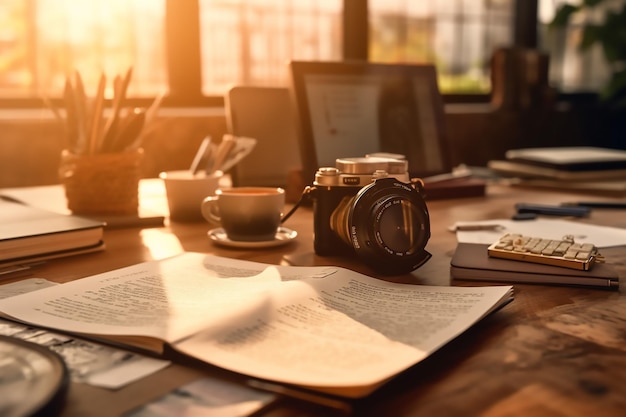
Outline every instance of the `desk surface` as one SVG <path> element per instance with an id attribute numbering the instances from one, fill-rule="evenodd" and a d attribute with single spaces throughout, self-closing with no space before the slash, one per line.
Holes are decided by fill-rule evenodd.
<path id="1" fill-rule="evenodd" d="M 626 299 L 623 282 L 620 291 L 611 291 L 552 286 L 515 285 L 516 300 L 502 310 L 484 320 L 425 360 L 356 405 L 355 415 L 440 416 L 524 416 L 528 415 L 577 416 L 622 416 L 626 407 Z M 359 263 L 349 259 L 327 259 L 312 255 L 312 209 L 304 207 L 285 224 L 299 233 L 295 241 L 286 246 L 267 249 L 232 249 L 215 246 L 207 237 L 208 223 L 171 223 L 164 227 L 143 229 L 136 228 L 105 230 L 107 249 L 103 252 L 52 261 L 36 271 L 37 275 L 54 281 L 63 282 L 148 260 L 162 258 L 185 251 L 195 251 L 270 263 L 281 263 L 286 254 L 304 263 L 319 265 L 337 263 L 368 273 Z M 512 217 L 515 203 L 520 201 L 552 204 L 580 199 L 580 195 L 490 185 L 484 197 L 429 202 L 432 236 L 427 248 L 434 255 L 428 263 L 410 275 L 394 278 L 401 281 L 429 285 L 450 285 L 449 264 L 456 245 L 456 237 L 446 228 L 455 222 Z M 179 363 L 117 391 L 113 391 L 72 383 L 63 416 L 115 416 L 161 395 L 209 371 Z M 263 412 L 263 416 L 329 416 L 329 410 L 293 400 L 286 400 Z M 579 221 L 626 228 L 624 211 L 594 210 L 590 218 Z M 626 276 L 626 250 L 615 248 L 603 252 L 612 263 L 616 263 L 622 278 Z M 476 285 L 480 283 L 453 282 L 459 285 Z"/>

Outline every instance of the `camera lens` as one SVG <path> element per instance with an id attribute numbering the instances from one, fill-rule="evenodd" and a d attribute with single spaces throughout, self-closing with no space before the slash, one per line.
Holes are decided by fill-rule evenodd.
<path id="1" fill-rule="evenodd" d="M 420 249 L 420 240 L 415 237 L 421 237 L 422 233 L 420 229 L 421 224 L 414 224 L 419 217 L 419 213 L 416 207 L 407 200 L 395 198 L 385 201 L 381 201 L 380 207 L 382 207 L 378 222 L 374 224 L 377 226 L 376 235 L 379 244 L 386 247 L 391 251 L 397 253 L 413 253 Z"/>
<path id="2" fill-rule="evenodd" d="M 371 184 L 362 188 L 352 199 L 344 199 L 332 214 L 331 225 L 334 232 L 345 242 L 353 247 L 359 257 L 377 272 L 388 274 L 407 273 L 419 267 L 431 257 L 424 249 L 430 236 L 429 216 L 424 200 L 417 190 L 410 185 L 401 182 L 394 178 L 378 179 Z"/>

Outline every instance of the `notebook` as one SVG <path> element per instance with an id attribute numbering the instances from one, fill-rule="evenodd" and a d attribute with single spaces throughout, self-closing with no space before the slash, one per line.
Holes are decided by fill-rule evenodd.
<path id="1" fill-rule="evenodd" d="M 82 253 L 103 249 L 103 222 L 72 215 L 61 214 L 22 204 L 0 197 L 0 266 L 15 262 L 39 260 L 53 258 L 59 256 L 67 256 L 76 252 Z"/>
<path id="2" fill-rule="evenodd" d="M 505 156 L 508 161 L 527 164 L 533 166 L 549 168 L 564 171 L 594 171 L 617 170 L 626 170 L 626 151 L 608 148 L 588 147 L 562 147 L 528 148 L 514 149 L 506 152 Z"/>
<path id="3" fill-rule="evenodd" d="M 603 288 L 617 290 L 619 286 L 619 276 L 615 268 L 609 264 L 603 263 L 596 263 L 591 270 L 585 271 L 553 266 L 489 257 L 487 251 L 488 245 L 472 243 L 459 243 L 451 260 L 450 274 L 453 279 L 477 281 L 527 283 L 553 285 L 568 285 Z"/>

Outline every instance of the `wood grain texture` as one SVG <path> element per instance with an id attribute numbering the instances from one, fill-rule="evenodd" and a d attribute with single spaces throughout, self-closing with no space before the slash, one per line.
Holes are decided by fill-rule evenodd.
<path id="1" fill-rule="evenodd" d="M 354 416 L 482 416 L 486 417 L 549 416 L 622 416 L 626 407 L 626 299 L 623 281 L 619 291 L 536 285 L 515 285 L 516 301 L 487 318 L 419 364 L 400 375 L 371 396 L 356 403 Z M 296 241 L 287 246 L 263 250 L 242 250 L 222 248 L 213 245 L 207 236 L 208 223 L 172 223 L 162 228 L 105 230 L 106 251 L 50 263 L 38 271 L 38 276 L 62 282 L 152 259 L 176 254 L 183 250 L 210 253 L 242 259 L 280 264 L 285 254 L 308 264 L 340 264 L 368 272 L 353 259 L 321 258 L 312 253 L 312 209 L 304 206 L 284 225 L 299 231 Z M 430 203 L 432 237 L 427 247 L 434 257 L 414 273 L 393 280 L 432 285 L 450 285 L 449 262 L 456 245 L 455 235 L 446 229 L 454 222 L 509 217 L 514 214 L 514 202 L 523 201 L 550 204 L 579 199 L 579 196 L 490 185 L 486 197 L 435 201 Z M 110 391 L 73 384 L 62 417 L 118 415 L 206 372 L 219 374 L 219 370 L 181 359 L 177 364 L 120 390 Z M 260 415 L 278 417 L 335 415 L 330 410 L 288 399 Z M 594 210 L 590 218 L 577 221 L 626 227 L 624 211 Z M 622 279 L 626 276 L 626 250 L 622 247 L 603 250 L 609 262 L 616 264 Z M 458 285 L 481 285 L 467 282 Z"/>

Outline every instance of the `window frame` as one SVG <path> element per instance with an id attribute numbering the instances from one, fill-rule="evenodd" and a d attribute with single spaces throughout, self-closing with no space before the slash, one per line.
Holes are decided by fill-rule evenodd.
<path id="1" fill-rule="evenodd" d="M 224 107 L 224 96 L 206 96 L 202 94 L 202 77 L 200 40 L 199 4 L 198 0 L 166 0 L 165 22 L 167 67 L 169 92 L 162 105 L 172 107 Z M 343 0 L 343 30 L 342 55 L 344 59 L 368 60 L 368 0 Z M 538 0 L 515 0 L 513 31 L 513 46 L 537 47 Z M 35 98 L 0 98 L 0 108 L 29 108 L 44 107 L 43 99 Z M 490 94 L 443 94 L 444 103 L 489 103 Z M 139 106 L 148 104 L 151 99 L 130 98 L 128 103 Z M 52 98 L 53 103 L 60 104 L 60 99 Z"/>

